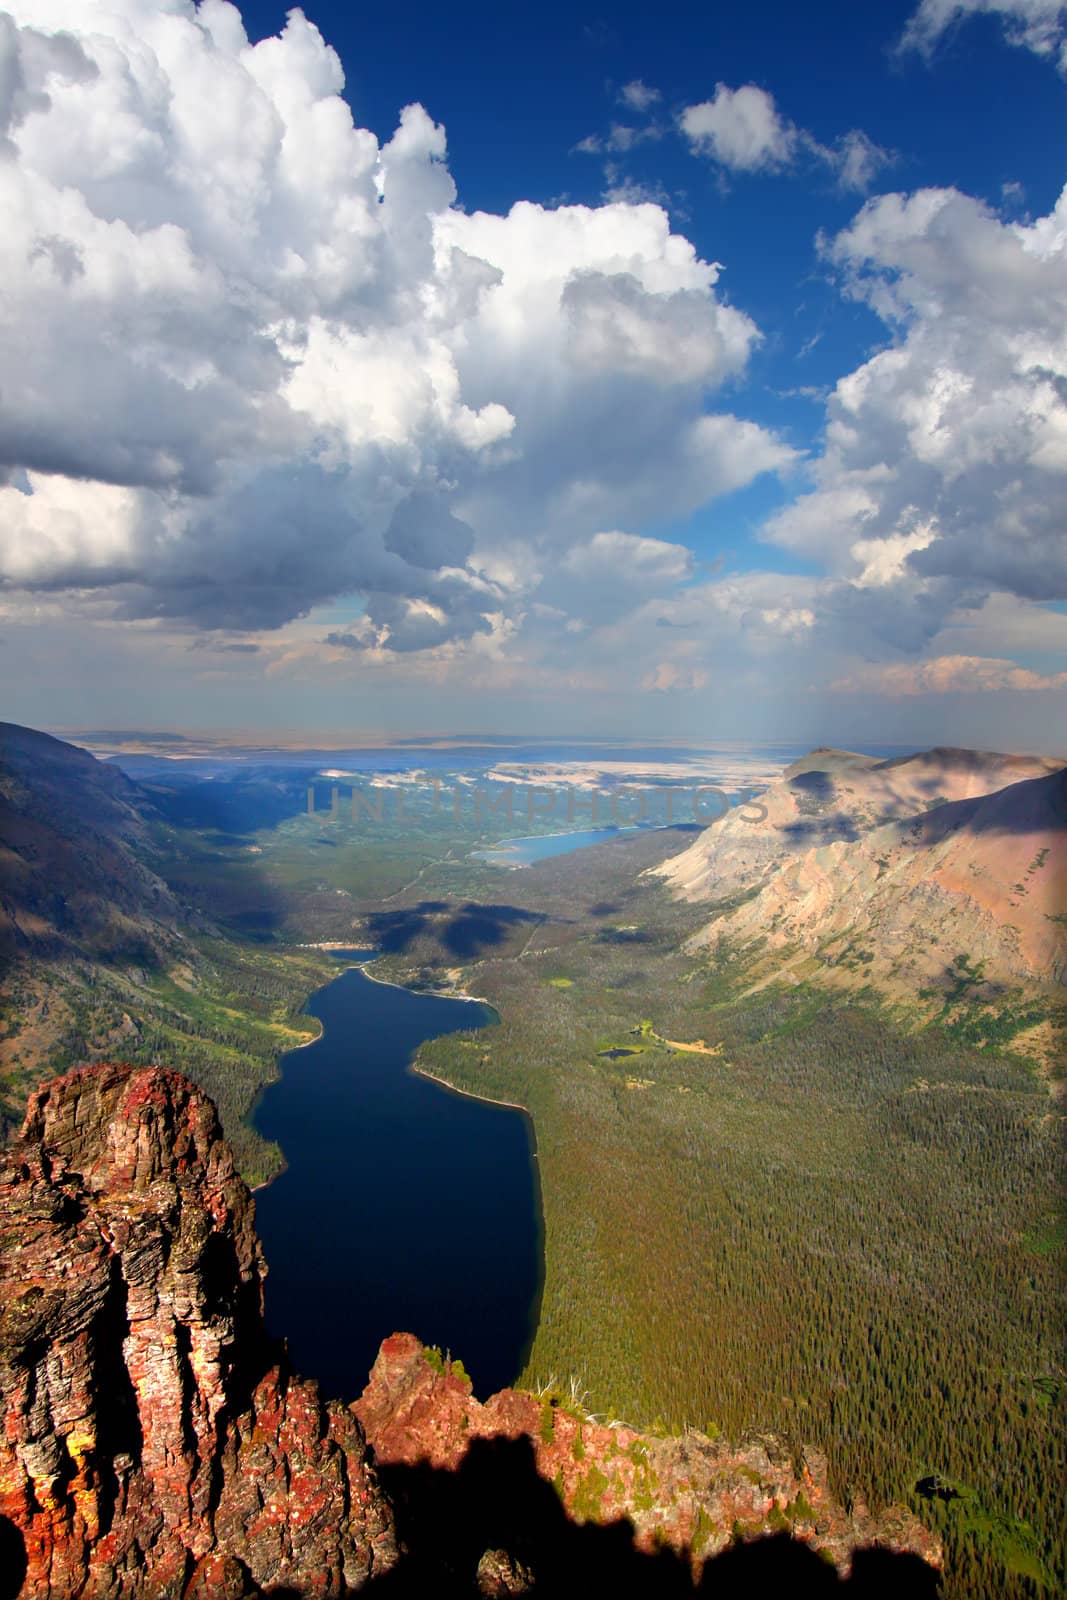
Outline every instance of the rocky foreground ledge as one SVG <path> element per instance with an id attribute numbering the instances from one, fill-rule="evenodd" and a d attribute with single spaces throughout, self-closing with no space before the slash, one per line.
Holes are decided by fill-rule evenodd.
<path id="1" fill-rule="evenodd" d="M 799 1465 L 770 1437 L 732 1447 L 695 1435 L 661 1439 L 589 1419 L 557 1398 L 506 1390 L 480 1404 L 461 1368 L 403 1333 L 385 1340 L 362 1398 L 350 1406 L 321 1400 L 316 1385 L 295 1375 L 262 1322 L 263 1255 L 254 1228 L 254 1202 L 238 1176 L 211 1102 L 182 1076 L 162 1069 L 103 1064 L 68 1072 L 32 1096 L 21 1139 L 0 1162 L 0 1600 L 50 1596 L 57 1600 L 243 1600 L 257 1595 L 331 1597 L 366 1588 L 386 1594 L 563 1594 L 578 1580 L 638 1581 L 646 1594 L 689 1592 L 703 1568 L 703 1592 L 793 1594 L 815 1574 L 833 1590 L 875 1550 L 899 1553 L 897 1588 L 940 1564 L 939 1544 L 908 1511 L 845 1513 L 828 1494 L 824 1459 L 810 1451 Z M 774 1544 L 782 1581 L 753 1573 L 728 1586 L 726 1563 Z"/>
<path id="2" fill-rule="evenodd" d="M 681 1437 L 650 1435 L 588 1417 L 562 1397 L 506 1389 L 480 1404 L 461 1365 L 446 1361 L 409 1334 L 397 1333 L 383 1342 L 362 1398 L 352 1406 L 370 1442 L 383 1480 L 404 1494 L 408 1483 L 433 1476 L 431 1494 L 481 1456 L 482 1495 L 500 1475 L 521 1481 L 529 1468 L 553 1489 L 570 1521 L 589 1524 L 631 1523 L 633 1547 L 651 1557 L 673 1551 L 698 1576 L 707 1561 L 739 1543 L 784 1534 L 818 1552 L 842 1575 L 849 1575 L 856 1550 L 876 1548 L 912 1554 L 931 1566 L 940 1566 L 940 1544 L 909 1510 L 897 1507 L 875 1516 L 860 1502 L 847 1514 L 828 1492 L 826 1457 L 809 1447 L 798 1464 L 775 1436 L 762 1435 L 735 1446 L 692 1431 Z M 505 1506 L 505 1523 L 519 1529 L 524 1518 Z M 430 1516 L 433 1508 L 423 1503 L 420 1514 Z"/>
<path id="3" fill-rule="evenodd" d="M 78 1069 L 46 1085 L 31 1098 L 21 1140 L 0 1166 L 0 1509 L 9 1561 L 23 1561 L 25 1596 L 224 1600 L 278 1585 L 307 1596 L 342 1594 L 395 1565 L 396 1549 L 392 1511 L 371 1467 L 362 1429 L 345 1406 L 321 1403 L 316 1386 L 295 1376 L 266 1339 L 262 1319 L 263 1260 L 249 1191 L 237 1175 L 212 1102 L 178 1073 L 108 1064 Z"/>

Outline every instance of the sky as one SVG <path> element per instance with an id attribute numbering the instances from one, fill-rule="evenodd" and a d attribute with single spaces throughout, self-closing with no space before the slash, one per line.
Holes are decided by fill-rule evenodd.
<path id="1" fill-rule="evenodd" d="M 322 734 L 486 733 L 972 745 L 1067 751 L 1067 4 L 1056 0 L 705 0 L 705 4 L 356 7 L 310 0 L 305 9 L 209 0 L 4 0 L 0 0 L 0 659 L 4 717 L 56 730 L 90 726 Z"/>

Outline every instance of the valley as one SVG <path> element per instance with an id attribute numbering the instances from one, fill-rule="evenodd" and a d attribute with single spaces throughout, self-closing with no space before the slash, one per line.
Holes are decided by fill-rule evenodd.
<path id="1" fill-rule="evenodd" d="M 526 1107 L 535 1130 L 544 1214 L 545 1273 L 540 1317 L 521 1387 L 580 1396 L 584 1410 L 646 1430 L 737 1438 L 770 1427 L 796 1451 L 811 1443 L 827 1452 L 832 1492 L 847 1505 L 907 1503 L 945 1539 L 948 1598 L 1053 1594 L 1066 1580 L 1060 1465 L 1065 1454 L 1062 1047 L 1062 769 L 933 752 L 913 764 L 818 751 L 715 826 L 635 831 L 509 872 L 470 853 L 518 832 L 505 816 L 417 814 L 414 823 L 367 827 L 305 811 L 304 774 L 201 787 L 147 778 L 136 803 L 149 831 L 127 847 L 159 879 L 166 912 L 147 925 L 140 957 L 67 934 L 60 954 L 18 950 L 6 984 L 10 1096 L 54 1052 L 173 1060 L 216 1098 L 245 1175 L 258 1181 L 278 1170 L 279 1153 L 247 1124 L 281 1051 L 313 1033 L 299 1006 L 337 965 L 312 943 L 348 943 L 378 950 L 374 975 L 430 993 L 484 997 L 501 1022 L 475 1039 L 454 1032 L 421 1045 L 415 1066 L 464 1092 Z M 970 859 L 985 885 L 961 911 Z M 985 846 L 1008 829 L 1011 860 Z M 923 930 L 945 928 L 943 949 Z"/>

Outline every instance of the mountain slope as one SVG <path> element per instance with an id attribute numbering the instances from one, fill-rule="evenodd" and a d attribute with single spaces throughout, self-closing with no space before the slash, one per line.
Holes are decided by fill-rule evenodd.
<path id="1" fill-rule="evenodd" d="M 786 769 L 781 780 L 768 788 L 752 805 L 734 809 L 704 831 L 687 850 L 655 869 L 680 897 L 693 901 L 722 900 L 750 891 L 785 859 L 837 841 L 852 842 L 880 824 L 919 815 L 945 803 L 970 799 L 1024 780 L 1043 777 L 1063 767 L 1062 759 L 1008 755 L 949 748 L 939 748 L 885 761 L 853 752 L 819 749 Z"/>
<path id="2" fill-rule="evenodd" d="M 871 970 L 932 975 L 960 950 L 974 963 L 988 963 L 990 976 L 1055 983 L 1067 981 L 1064 914 L 1067 901 L 1067 770 L 973 799 L 954 802 L 907 821 L 889 823 L 850 841 L 840 840 L 785 858 L 755 897 L 702 932 L 695 942 L 704 944 L 715 932 L 746 939 L 762 935 L 779 945 L 797 940 L 833 961 L 849 943 L 873 939 Z"/>
<path id="3" fill-rule="evenodd" d="M 327 963 L 312 952 L 280 951 L 245 942 L 216 927 L 171 887 L 166 877 L 194 835 L 163 821 L 146 791 L 118 769 L 63 741 L 13 724 L 0 724 L 0 1138 L 14 1130 L 27 1092 L 43 1077 L 76 1061 L 122 1057 L 148 1063 L 163 1056 L 193 1076 L 215 1099 L 246 1178 L 258 1182 L 278 1171 L 282 1158 L 247 1126 L 246 1117 L 258 1091 L 273 1078 L 278 1054 L 313 1037 L 315 1029 L 296 1015 L 307 994 L 321 982 Z"/>
<path id="4" fill-rule="evenodd" d="M 977 797 L 950 802 L 912 817 L 783 857 L 744 902 L 723 908 L 689 943 L 689 948 L 740 949 L 771 979 L 777 973 L 853 987 L 871 986 L 890 999 L 950 1024 L 977 1044 L 1017 1039 L 1037 1057 L 1049 1059 L 1064 1016 L 1063 987 L 1067 982 L 1067 768 Z"/>
<path id="5" fill-rule="evenodd" d="M 121 772 L 73 746 L 36 731 L 0 723 L 0 960 L 29 954 L 41 959 L 76 954 L 98 959 L 126 959 L 142 963 L 173 947 L 186 917 L 163 880 L 149 866 L 151 804 L 144 792 Z"/>

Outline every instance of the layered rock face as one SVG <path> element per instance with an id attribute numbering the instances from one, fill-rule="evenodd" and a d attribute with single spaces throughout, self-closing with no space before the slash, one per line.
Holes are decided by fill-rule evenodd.
<path id="1" fill-rule="evenodd" d="M 436 1579 L 450 1557 L 457 1569 L 465 1562 L 481 1593 L 505 1595 L 556 1590 L 561 1567 L 573 1579 L 585 1553 L 601 1579 L 613 1556 L 612 1545 L 577 1539 L 574 1524 L 631 1524 L 623 1544 L 649 1557 L 645 1593 L 675 1592 L 661 1581 L 675 1573 L 682 1593 L 711 1558 L 768 1535 L 790 1535 L 847 1576 L 858 1550 L 874 1547 L 918 1558 L 900 1567 L 898 1577 L 940 1565 L 940 1544 L 907 1509 L 895 1508 L 875 1516 L 859 1503 L 847 1514 L 828 1492 L 825 1458 L 810 1450 L 798 1465 L 776 1439 L 765 1435 L 735 1447 L 692 1432 L 684 1437 L 655 1437 L 588 1418 L 577 1408 L 509 1388 L 480 1404 L 465 1373 L 406 1333 L 384 1341 L 363 1395 L 354 1405 L 410 1540 L 414 1559 L 431 1540 Z M 800 1593 L 787 1576 L 778 1594 Z M 620 1569 L 631 1577 L 639 1570 L 631 1562 Z M 465 1472 L 471 1480 L 467 1495 L 460 1486 Z"/>
<path id="2" fill-rule="evenodd" d="M 182 1076 L 157 1068 L 100 1065 L 67 1073 L 32 1096 L 21 1141 L 5 1153 L 0 1172 L 0 1541 L 9 1569 L 22 1568 L 5 1593 L 38 1596 L 114 1599 L 252 1594 L 277 1585 L 310 1597 L 339 1595 L 392 1568 L 397 1554 L 391 1510 L 371 1467 L 362 1430 L 350 1410 L 321 1402 L 315 1386 L 296 1377 L 265 1335 L 262 1320 L 263 1263 L 249 1191 L 237 1175 L 212 1103 Z"/>

